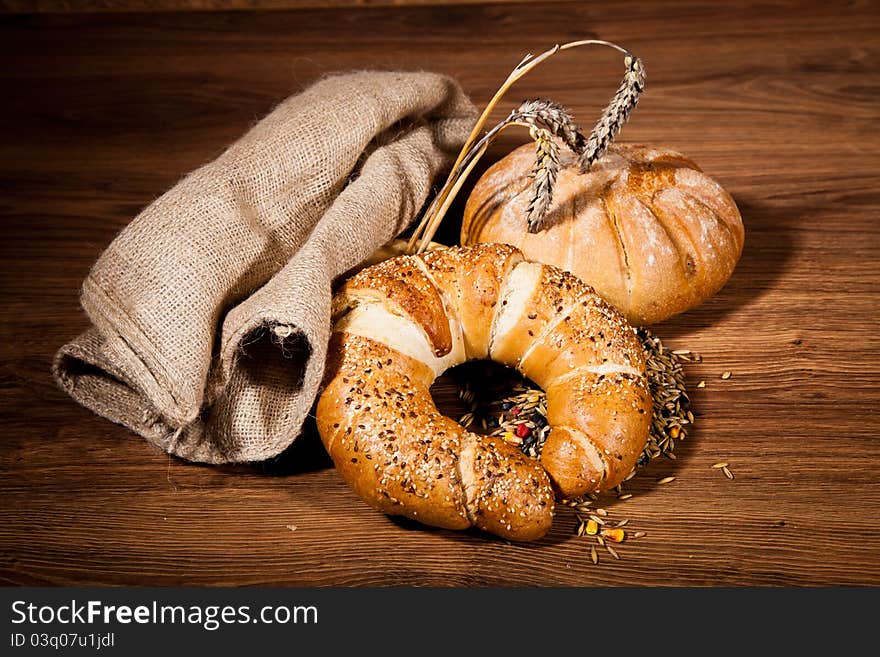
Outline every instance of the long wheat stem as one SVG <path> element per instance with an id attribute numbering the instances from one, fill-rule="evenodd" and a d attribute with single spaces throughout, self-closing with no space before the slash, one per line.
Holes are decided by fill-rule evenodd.
<path id="1" fill-rule="evenodd" d="M 529 54 L 516 66 L 486 106 L 464 144 L 443 186 L 432 200 L 407 244 L 407 253 L 422 252 L 432 240 L 442 220 L 465 179 L 486 151 L 489 143 L 499 132 L 513 123 L 502 122 L 480 140 L 479 136 L 491 113 L 508 90 L 520 79 L 535 67 L 560 51 L 588 45 L 601 45 L 613 48 L 626 56 L 628 62 L 634 60 L 641 63 L 622 47 L 607 41 L 590 39 L 575 41 L 558 45 L 536 56 Z M 555 132 L 548 126 L 543 126 L 571 147 L 570 141 L 576 138 L 567 132 Z M 572 149 L 581 154 L 588 143 L 578 134 L 577 147 Z M 644 84 L 644 69 L 642 73 L 641 84 Z M 536 124 L 534 120 L 529 124 L 530 129 Z M 536 226 L 540 226 L 540 221 L 534 222 Z"/>
<path id="2" fill-rule="evenodd" d="M 428 246 L 453 200 L 467 177 L 487 149 L 492 140 L 504 129 L 514 126 L 527 127 L 538 146 L 538 158 L 533 174 L 533 195 L 528 218 L 529 231 L 535 232 L 539 230 L 552 198 L 552 190 L 558 167 L 558 149 L 552 137 L 557 137 L 577 153 L 586 140 L 578 131 L 570 114 L 562 107 L 549 101 L 535 99 L 524 103 L 486 133 L 465 155 L 459 165 L 461 173 L 443 198 L 439 207 L 430 219 L 417 245 L 416 252 L 421 252 Z"/>

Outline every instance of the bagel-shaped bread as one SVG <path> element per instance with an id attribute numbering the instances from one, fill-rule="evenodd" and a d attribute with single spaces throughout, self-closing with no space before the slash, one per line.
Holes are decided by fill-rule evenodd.
<path id="1" fill-rule="evenodd" d="M 316 411 L 319 434 L 339 472 L 360 497 L 382 512 L 409 517 L 434 526 L 457 529 L 474 526 L 514 541 L 541 538 L 551 527 L 555 495 L 568 498 L 617 486 L 632 469 L 648 438 L 651 418 L 651 399 L 646 376 L 644 352 L 634 330 L 619 313 L 579 279 L 552 266 L 526 261 L 516 248 L 499 244 L 483 244 L 471 247 L 443 249 L 417 256 L 400 256 L 366 268 L 347 281 L 333 299 L 334 325 L 323 389 Z M 547 391 L 547 418 L 551 429 L 538 462 L 499 438 L 476 435 L 438 412 L 428 391 L 435 378 L 451 366 L 487 358 L 517 369 Z"/>
<path id="2" fill-rule="evenodd" d="M 654 324 L 696 306 L 719 291 L 732 274 L 744 247 L 744 228 L 739 211 L 731 195 L 687 157 L 670 149 L 616 144 L 587 172 L 582 172 L 573 153 L 564 150 L 560 155 L 558 176 L 543 229 L 534 234 L 527 232 L 526 219 L 533 184 L 534 146 L 529 143 L 511 152 L 488 169 L 475 185 L 465 207 L 460 240 L 463 245 L 485 242 L 509 243 L 521 249 L 526 257 L 570 271 L 585 281 L 636 325 Z"/>

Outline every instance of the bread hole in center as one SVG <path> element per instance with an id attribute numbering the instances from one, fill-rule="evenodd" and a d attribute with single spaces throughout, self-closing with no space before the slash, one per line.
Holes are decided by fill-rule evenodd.
<path id="1" fill-rule="evenodd" d="M 544 395 L 540 388 L 532 381 L 514 369 L 489 360 L 467 362 L 449 369 L 437 378 L 430 389 L 433 399 L 440 413 L 456 421 L 471 432 L 484 435 L 498 435 L 528 455 L 537 458 L 549 431 L 544 414 Z"/>

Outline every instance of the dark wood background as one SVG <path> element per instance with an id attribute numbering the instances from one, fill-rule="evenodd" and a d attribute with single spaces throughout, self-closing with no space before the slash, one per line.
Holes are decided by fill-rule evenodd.
<path id="1" fill-rule="evenodd" d="M 197 12 L 8 14 L 0 18 L 0 127 L 0 264 L 3 311 L 0 320 L 0 582 L 8 584 L 561 585 L 880 585 L 880 500 L 878 280 L 880 273 L 880 18 L 876 2 L 659 2 L 549 3 Z M 567 509 L 559 513 L 551 535 L 536 544 L 514 545 L 472 532 L 454 533 L 389 519 L 366 508 L 335 474 L 314 433 L 306 434 L 282 460 L 260 467 L 205 467 L 167 457 L 133 434 L 82 409 L 55 387 L 48 373 L 53 352 L 87 325 L 78 303 L 78 287 L 97 255 L 137 212 L 187 172 L 212 158 L 278 102 L 326 72 L 354 67 L 421 68 L 453 74 L 481 106 L 525 53 L 586 36 L 615 40 L 642 56 L 648 69 L 648 88 L 622 139 L 668 145 L 690 155 L 734 195 L 744 217 L 747 246 L 729 285 L 703 306 L 655 328 L 669 345 L 701 352 L 705 362 L 687 369 L 697 409 L 698 427 L 672 461 L 655 462 L 630 483 L 631 500 L 603 502 L 613 516 L 648 535 L 621 545 L 619 562 L 602 553 L 599 565 L 591 564 L 587 540 L 571 535 L 576 521 Z M 588 124 L 615 90 L 622 66 L 610 52 L 582 50 L 560 55 L 521 82 L 501 112 L 523 98 L 541 96 L 563 102 Z M 455 413 L 450 385 L 437 386 L 441 407 Z M 495 145 L 488 160 L 499 157 L 518 142 L 514 135 Z M 737 479 L 729 481 L 709 465 L 727 460 Z M 455 239 L 454 214 L 442 234 Z"/>

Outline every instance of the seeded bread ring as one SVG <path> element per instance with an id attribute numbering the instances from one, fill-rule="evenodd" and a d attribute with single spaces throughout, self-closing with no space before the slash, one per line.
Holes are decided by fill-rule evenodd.
<path id="1" fill-rule="evenodd" d="M 316 414 L 319 433 L 339 472 L 360 497 L 385 514 L 407 516 L 430 525 L 459 530 L 473 526 L 512 540 L 534 540 L 551 528 L 555 495 L 567 498 L 616 486 L 631 471 L 649 436 L 651 403 L 643 351 L 632 326 L 579 279 L 553 267 L 526 261 L 515 247 L 485 243 L 472 247 L 446 249 L 417 256 L 399 256 L 363 270 L 348 281 L 334 298 L 334 325 L 324 383 Z M 551 429 L 539 462 L 498 438 L 473 434 L 439 413 L 428 391 L 434 379 L 451 366 L 478 359 L 491 359 L 519 370 L 547 391 L 547 416 Z"/>

